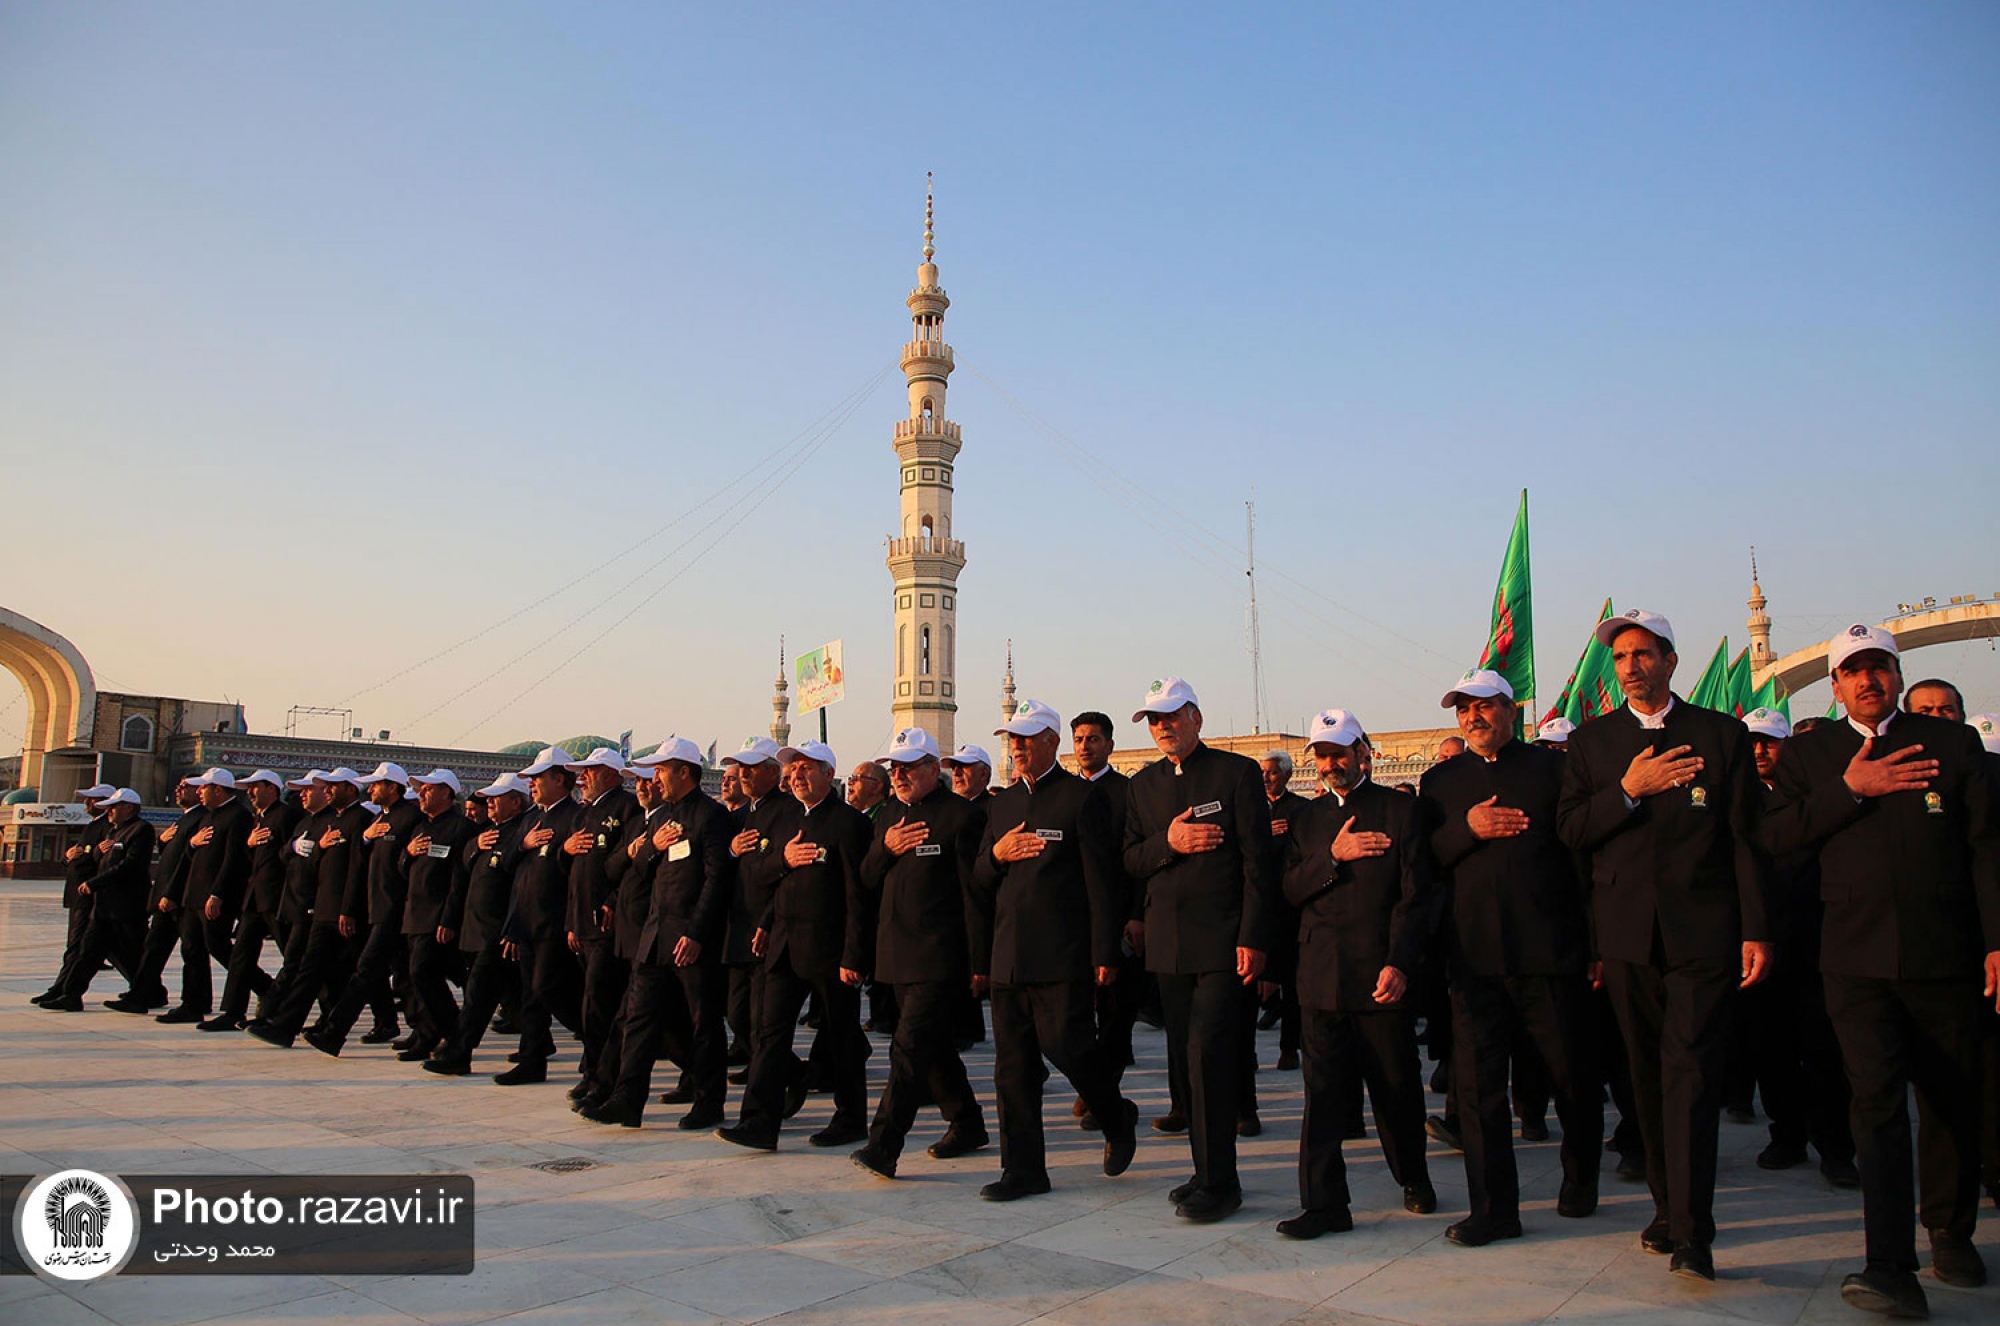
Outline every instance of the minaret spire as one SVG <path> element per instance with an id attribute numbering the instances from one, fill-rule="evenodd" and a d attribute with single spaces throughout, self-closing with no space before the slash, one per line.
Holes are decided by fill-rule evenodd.
<path id="1" fill-rule="evenodd" d="M 1770 643 L 1771 620 L 1766 612 L 1767 601 L 1760 587 L 1754 546 L 1750 548 L 1752 584 L 1747 602 L 1749 613 L 1747 624 L 1750 643 L 1750 660 L 1753 678 L 1761 685 L 1762 679 L 1761 673 L 1775 662 Z"/>
<path id="2" fill-rule="evenodd" d="M 924 239 L 923 253 L 926 263 L 930 263 L 934 256 L 934 175 L 927 171 L 927 182 Z"/>
<path id="3" fill-rule="evenodd" d="M 1017 703 L 1017 693 L 1015 680 L 1011 637 L 1006 641 L 1006 669 L 1003 677 L 1001 726 L 1011 721 L 1015 714 Z M 1010 748 L 1003 741 L 1002 745 L 1004 784 L 1011 784 L 1016 776 Z"/>

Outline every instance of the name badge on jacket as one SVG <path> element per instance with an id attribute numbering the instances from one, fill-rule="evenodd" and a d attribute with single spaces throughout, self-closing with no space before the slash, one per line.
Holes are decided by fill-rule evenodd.
<path id="1" fill-rule="evenodd" d="M 445 859 L 450 856 L 452 849 L 450 845 L 433 842 L 428 847 L 427 856 L 432 859 Z"/>
<path id="2" fill-rule="evenodd" d="M 918 857 L 936 857 L 942 855 L 942 844 L 919 844 L 914 849 L 914 855 Z"/>
<path id="3" fill-rule="evenodd" d="M 1064 831 L 1060 829 L 1048 828 L 1038 828 L 1034 830 L 1037 837 L 1043 840 L 1053 842 L 1060 842 L 1064 840 Z"/>
<path id="4" fill-rule="evenodd" d="M 666 859 L 670 862 L 676 862 L 688 859 L 692 853 L 691 841 L 681 840 L 670 845 L 666 853 Z"/>
<path id="5" fill-rule="evenodd" d="M 1196 818 L 1220 813 L 1223 807 L 1221 802 L 1217 800 L 1208 802 L 1193 808 L 1192 813 Z"/>

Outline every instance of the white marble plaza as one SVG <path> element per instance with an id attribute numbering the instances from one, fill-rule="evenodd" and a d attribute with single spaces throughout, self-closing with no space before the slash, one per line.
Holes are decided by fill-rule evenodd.
<path id="1" fill-rule="evenodd" d="M 941 1164 L 921 1151 L 939 1132 L 934 1114 L 920 1120 L 897 1183 L 877 1181 L 803 1141 L 830 1108 L 815 1096 L 771 1157 L 677 1132 L 665 1106 L 639 1131 L 587 1125 L 566 1109 L 562 1084 L 504 1090 L 486 1080 L 511 1046 L 490 1037 L 471 1078 L 436 1079 L 374 1047 L 353 1046 L 341 1061 L 101 1010 L 123 983 L 102 976 L 84 1014 L 49 1014 L 27 1004 L 55 969 L 63 920 L 54 882 L 0 882 L 0 1172 L 40 1175 L 75 1164 L 110 1172 L 469 1172 L 477 1182 L 478 1269 L 469 1277 L 128 1277 L 74 1287 L 28 1277 L 0 1278 L 0 1321 L 18 1326 L 214 1322 L 469 1323 L 503 1318 L 581 1323 L 950 1322 L 957 1326 L 1198 1322 L 1215 1326 L 1536 1322 L 1867 1322 L 1838 1299 L 1839 1278 L 1860 1265 L 1859 1194 L 1831 1190 L 1811 1166 L 1772 1175 L 1753 1166 L 1765 1129 L 1724 1124 L 1716 1285 L 1682 1282 L 1636 1244 L 1651 1207 L 1642 1187 L 1605 1172 L 1600 1212 L 1577 1222 L 1553 1214 L 1559 1171 L 1554 1143 L 1521 1146 L 1526 1238 L 1471 1251 L 1446 1243 L 1442 1231 L 1464 1208 L 1462 1160 L 1433 1146 L 1430 1161 L 1443 1208 L 1430 1218 L 1404 1214 L 1372 1138 L 1347 1147 L 1356 1189 L 1356 1231 L 1300 1245 L 1276 1236 L 1272 1223 L 1294 1212 L 1299 1076 L 1271 1071 L 1276 1033 L 1262 1036 L 1263 1137 L 1243 1143 L 1246 1206 L 1227 1222 L 1196 1227 L 1175 1219 L 1164 1193 L 1189 1172 L 1185 1142 L 1145 1132 L 1136 1164 L 1115 1181 L 1098 1174 L 1099 1140 L 1070 1126 L 1067 1092 L 1050 1093 L 1052 1194 L 1004 1206 L 979 1201 L 975 1189 L 997 1174 L 997 1149 Z M 2000 1322 L 2000 1289 L 1954 1291 L 1924 1275 L 1935 1320 Z M 1164 1053 L 1159 1033 L 1140 1028 L 1140 1064 L 1126 1079 L 1146 1118 L 1164 1112 Z M 546 1173 L 533 1165 L 567 1157 L 597 1162 L 582 1173 Z M 983 1046 L 968 1059 L 976 1085 L 991 1078 Z M 2000 1270 L 2000 1245 L 1984 1223 L 1977 1241 Z"/>

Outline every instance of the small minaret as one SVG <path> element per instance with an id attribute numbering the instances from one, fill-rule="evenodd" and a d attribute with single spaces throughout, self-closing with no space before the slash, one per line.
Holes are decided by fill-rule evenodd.
<path id="1" fill-rule="evenodd" d="M 934 257 L 933 197 L 927 185 L 924 243 L 917 286 L 905 300 L 913 318 L 912 339 L 902 348 L 901 363 L 908 386 L 908 417 L 894 425 L 894 445 L 900 461 L 901 520 L 898 533 L 887 541 L 886 563 L 894 581 L 895 659 L 892 710 L 893 728 L 918 727 L 931 733 L 941 750 L 955 750 L 955 638 L 958 575 L 965 565 L 964 544 L 952 537 L 953 464 L 962 444 L 959 426 L 945 418 L 947 380 L 954 366 L 953 350 L 943 339 L 944 314 L 950 302 L 939 284 Z"/>
<path id="2" fill-rule="evenodd" d="M 790 727 L 787 714 L 789 705 L 787 693 L 788 685 L 786 678 L 784 638 L 781 634 L 779 659 L 773 701 L 774 718 L 769 730 L 772 737 L 781 748 L 789 743 Z"/>
<path id="3" fill-rule="evenodd" d="M 1753 677 L 1761 684 L 1762 676 L 1775 662 L 1770 643 L 1771 620 L 1765 610 L 1767 601 L 1761 590 L 1753 545 L 1751 550 L 1752 584 L 1747 603 L 1749 610 L 1747 625 L 1750 643 L 1749 656 Z"/>
<path id="4" fill-rule="evenodd" d="M 1012 656 L 1011 638 L 1007 640 L 1006 651 L 1006 668 L 1001 689 L 1002 697 L 1002 726 L 1013 719 L 1017 704 L 1017 695 Z M 1001 752 L 1003 759 L 1003 784 L 1010 784 L 1016 779 L 1010 746 L 1002 739 Z"/>

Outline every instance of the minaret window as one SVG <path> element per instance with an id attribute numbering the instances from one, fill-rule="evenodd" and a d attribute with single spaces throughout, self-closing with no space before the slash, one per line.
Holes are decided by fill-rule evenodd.
<path id="1" fill-rule="evenodd" d="M 898 629 L 897 652 L 897 673 L 899 677 L 907 675 L 906 657 L 907 653 L 907 625 L 899 625 Z"/>
<path id="2" fill-rule="evenodd" d="M 953 626 L 945 625 L 943 629 L 944 633 L 944 667 L 947 675 L 955 675 L 954 638 Z"/>
<path id="3" fill-rule="evenodd" d="M 931 631 L 929 625 L 920 628 L 919 641 L 919 675 L 927 676 L 931 675 Z"/>
<path id="4" fill-rule="evenodd" d="M 929 516 L 924 516 L 921 523 L 921 542 L 926 550 L 930 549 L 933 539 L 933 519 Z"/>
<path id="5" fill-rule="evenodd" d="M 934 406 L 931 398 L 925 397 L 921 404 L 921 418 L 925 427 L 921 431 L 928 433 L 932 431 L 931 424 L 934 413 Z"/>

